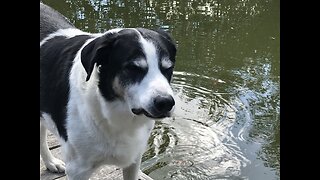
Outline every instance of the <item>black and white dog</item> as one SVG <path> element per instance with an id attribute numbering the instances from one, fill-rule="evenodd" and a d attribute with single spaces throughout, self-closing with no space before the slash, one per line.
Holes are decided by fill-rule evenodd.
<path id="1" fill-rule="evenodd" d="M 172 90 L 170 86 L 175 61 L 176 49 L 174 41 L 166 32 L 158 30 L 155 31 L 141 28 L 125 28 L 113 29 L 106 32 L 95 34 L 84 32 L 76 28 L 62 15 L 48 6 L 40 3 L 40 153 L 47 168 L 54 172 L 66 172 L 68 180 L 87 180 L 96 169 L 105 164 L 116 165 L 123 168 L 123 175 L 125 180 L 137 180 L 139 175 L 141 156 L 145 150 L 150 133 L 154 125 L 154 120 L 171 116 L 175 105 Z M 61 145 L 64 162 L 52 156 L 48 148 L 46 140 L 46 129 L 48 129 L 58 137 Z"/>

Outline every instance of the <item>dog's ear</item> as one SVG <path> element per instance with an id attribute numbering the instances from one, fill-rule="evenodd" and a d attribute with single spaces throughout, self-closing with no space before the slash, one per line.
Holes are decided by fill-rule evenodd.
<path id="1" fill-rule="evenodd" d="M 168 40 L 175 44 L 173 39 L 169 33 L 164 30 L 160 28 L 153 30 L 157 32 Z"/>
<path id="2" fill-rule="evenodd" d="M 95 39 L 88 44 L 82 49 L 81 54 L 81 62 L 87 74 L 86 81 L 88 81 L 89 80 L 95 64 L 96 62 L 97 64 L 101 63 L 102 57 L 101 59 L 101 54 L 108 54 L 111 48 L 113 43 L 117 37 L 117 33 L 112 33 L 114 34 L 108 34 Z M 107 60 L 105 56 L 102 60 Z"/>
<path id="3" fill-rule="evenodd" d="M 164 30 L 160 28 L 159 29 L 155 29 L 153 30 L 160 34 L 162 38 L 164 38 L 168 43 L 169 41 L 169 44 L 173 53 L 174 53 L 175 56 L 176 52 L 176 43 L 175 41 L 169 33 Z"/>

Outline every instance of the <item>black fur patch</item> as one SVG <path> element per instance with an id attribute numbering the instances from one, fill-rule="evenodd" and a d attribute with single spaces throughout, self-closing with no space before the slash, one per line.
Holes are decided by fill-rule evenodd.
<path id="1" fill-rule="evenodd" d="M 131 63 L 135 60 L 139 58 L 145 58 L 142 48 L 139 42 L 139 37 L 136 31 L 132 30 L 121 30 L 117 38 L 114 42 L 111 52 L 113 52 L 109 56 L 110 61 L 106 64 L 101 62 L 101 67 L 100 80 L 99 87 L 103 95 L 107 100 L 111 100 L 118 96 L 117 92 L 114 92 L 112 84 L 115 76 L 119 76 L 120 83 L 124 87 L 130 84 L 136 83 L 141 81 L 146 73 L 147 72 L 134 67 Z"/>
<path id="2" fill-rule="evenodd" d="M 57 127 L 59 133 L 61 137 L 67 141 L 67 134 L 65 126 L 65 121 L 67 109 L 66 108 L 68 100 L 69 94 L 69 74 L 76 54 L 86 40 L 90 38 L 90 36 L 84 35 L 80 35 L 66 40 L 66 37 L 60 36 L 55 37 L 51 39 L 41 46 L 40 51 L 40 113 L 43 112 L 50 114 Z"/>
<path id="3" fill-rule="evenodd" d="M 82 50 L 81 57 L 82 62 L 88 74 L 87 80 L 89 79 L 94 65 L 100 66 L 99 81 L 98 87 L 103 96 L 106 100 L 111 101 L 117 98 L 121 98 L 117 92 L 113 88 L 112 84 L 116 76 L 120 77 L 121 84 L 125 86 L 126 85 L 134 83 L 141 81 L 145 74 L 146 74 L 146 70 L 143 70 L 135 68 L 129 63 L 139 58 L 145 58 L 143 51 L 139 42 L 139 36 L 135 30 L 125 29 L 117 33 L 113 34 L 107 34 L 98 38 L 91 42 Z"/>

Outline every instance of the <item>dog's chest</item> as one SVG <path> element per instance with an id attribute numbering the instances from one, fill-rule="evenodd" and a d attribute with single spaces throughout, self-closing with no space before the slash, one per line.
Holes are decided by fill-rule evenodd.
<path id="1" fill-rule="evenodd" d="M 113 137 L 109 142 L 104 144 L 107 150 L 108 148 L 107 158 L 106 156 L 107 161 L 111 158 L 110 160 L 113 161 L 121 166 L 121 164 L 127 164 L 127 163 L 135 161 L 135 160 L 139 155 L 139 154 L 144 152 L 147 144 L 148 136 L 149 138 L 149 133 L 144 129 L 134 135 L 122 134 L 123 135 L 117 137 Z M 106 152 L 104 148 L 102 151 Z"/>
<path id="2" fill-rule="evenodd" d="M 122 166 L 127 166 L 132 163 L 138 158 L 140 154 L 144 152 L 146 147 L 149 136 L 150 133 L 144 128 L 142 128 L 137 132 L 133 134 L 127 134 L 125 133 L 119 134 L 115 137 L 109 136 L 107 140 L 105 140 L 105 142 L 100 144 L 98 143 L 96 147 L 97 154 L 101 154 L 100 158 L 98 155 L 97 159 L 100 159 L 103 155 L 104 158 L 103 163 L 109 164 L 115 164 L 121 167 Z"/>
<path id="3" fill-rule="evenodd" d="M 146 150 L 147 142 L 150 135 L 150 132 L 153 126 L 153 122 L 149 121 L 152 123 L 143 124 L 140 128 L 132 130 L 125 128 L 123 130 L 119 131 L 100 133 L 96 132 L 92 133 L 87 132 L 86 137 L 90 137 L 86 140 L 82 142 L 80 136 L 85 134 L 74 134 L 70 140 L 78 141 L 72 144 L 77 144 L 76 148 L 80 156 L 87 161 L 91 162 L 97 166 L 105 164 L 112 164 L 116 165 L 120 167 L 125 167 L 135 162 L 138 157 Z"/>

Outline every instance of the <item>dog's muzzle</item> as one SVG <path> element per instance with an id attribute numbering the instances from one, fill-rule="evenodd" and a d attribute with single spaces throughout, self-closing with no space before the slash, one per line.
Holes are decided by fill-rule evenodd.
<path id="1" fill-rule="evenodd" d="M 157 95 L 153 100 L 152 104 L 147 108 L 146 109 L 142 108 L 133 108 L 132 111 L 134 114 L 139 115 L 143 114 L 148 117 L 155 119 L 165 118 L 166 117 L 170 117 L 171 115 L 171 111 L 173 108 L 175 104 L 175 102 L 172 96 L 170 95 Z"/>

